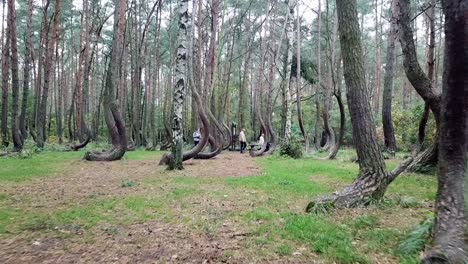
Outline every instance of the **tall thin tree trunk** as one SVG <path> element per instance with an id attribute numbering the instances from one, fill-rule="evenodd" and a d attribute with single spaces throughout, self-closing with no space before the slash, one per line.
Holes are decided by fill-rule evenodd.
<path id="1" fill-rule="evenodd" d="M 298 120 L 299 126 L 304 139 L 306 153 L 309 149 L 309 145 L 308 136 L 304 124 L 302 111 L 301 104 L 301 91 L 302 87 L 301 76 L 301 28 L 299 10 L 299 4 L 296 5 L 297 16 L 297 20 L 296 29 L 297 33 L 296 42 L 296 96 Z"/>
<path id="2" fill-rule="evenodd" d="M 392 118 L 392 99 L 393 81 L 395 74 L 395 62 L 396 58 L 395 47 L 397 36 L 397 26 L 396 21 L 398 14 L 398 9 L 397 0 L 392 0 L 391 9 L 390 27 L 389 32 L 387 46 L 387 60 L 385 68 L 384 85 L 383 97 L 382 106 L 382 119 L 384 135 L 385 146 L 388 152 L 395 153 L 397 149 Z"/>
<path id="3" fill-rule="evenodd" d="M 52 29 L 50 41 L 48 46 L 44 68 L 44 83 L 42 87 L 42 92 L 39 110 L 38 119 L 36 130 L 37 139 L 36 141 L 38 148 L 43 148 L 46 140 L 45 129 L 46 124 L 47 108 L 47 104 L 52 73 L 52 69 L 54 61 L 54 53 L 56 41 L 58 36 L 60 8 L 60 0 L 55 0 L 55 9 Z"/>
<path id="4" fill-rule="evenodd" d="M 18 62 L 17 42 L 16 23 L 16 19 L 15 0 L 8 0 L 8 18 L 10 30 L 9 29 L 10 37 L 11 59 L 12 90 L 12 115 L 11 119 L 12 137 L 14 145 L 16 151 L 21 151 L 23 147 L 23 140 L 20 129 L 19 116 L 19 91 Z"/>
<path id="5" fill-rule="evenodd" d="M 8 22 L 6 30 L 3 35 L 5 39 L 5 43 L 3 46 L 2 55 L 2 98 L 1 121 L 1 129 L 2 143 L 6 148 L 9 144 L 8 137 L 8 92 L 9 82 L 10 52 L 10 33 L 9 35 L 10 27 Z M 3 2 L 3 10 L 5 10 L 5 2 Z"/>
<path id="6" fill-rule="evenodd" d="M 314 140 L 315 147 L 318 151 L 321 146 L 321 142 L 320 121 L 320 99 L 319 95 L 321 88 L 321 21 L 321 0 L 318 0 L 318 7 L 317 30 L 317 79 L 318 79 L 315 92 L 315 124 L 314 133 L 315 131 Z"/>
<path id="7" fill-rule="evenodd" d="M 28 137 L 27 132 L 26 124 L 27 112 L 27 108 L 29 92 L 30 72 L 31 68 L 30 66 L 32 58 L 31 59 L 32 41 L 32 24 L 33 4 L 33 0 L 28 0 L 28 9 L 27 28 L 25 50 L 24 72 L 23 81 L 23 90 L 21 110 L 20 119 L 20 130 L 24 141 Z"/>
<path id="8" fill-rule="evenodd" d="M 289 0 L 288 3 L 289 12 L 288 21 L 286 25 L 286 29 L 287 48 L 286 46 L 287 51 L 286 68 L 287 66 L 286 75 L 283 77 L 286 79 L 285 82 L 286 87 L 285 90 L 285 105 L 286 109 L 285 113 L 286 117 L 285 122 L 285 131 L 284 140 L 287 144 L 291 140 L 292 134 L 291 127 L 292 125 L 291 92 L 292 87 L 290 86 L 291 82 L 290 81 L 292 69 L 293 57 L 293 45 L 294 33 L 293 29 L 294 19 L 294 10 L 296 6 L 297 2 L 296 0 Z"/>

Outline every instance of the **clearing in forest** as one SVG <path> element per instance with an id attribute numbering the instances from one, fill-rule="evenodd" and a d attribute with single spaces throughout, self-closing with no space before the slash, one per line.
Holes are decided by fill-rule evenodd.
<path id="1" fill-rule="evenodd" d="M 88 162 L 80 159 L 83 153 L 66 153 L 46 152 L 26 159 L 12 158 L 0 159 L 0 263 L 217 263 L 221 262 L 234 263 L 268 262 L 281 263 L 417 263 L 418 251 L 399 257 L 396 247 L 411 229 L 427 217 L 435 195 L 435 177 L 413 174 L 401 177 L 391 186 L 386 200 L 366 208 L 343 210 L 317 215 L 304 213 L 304 207 L 311 197 L 338 189 L 353 181 L 358 165 L 347 160 L 327 161 L 308 158 L 295 160 L 274 156 L 257 159 L 237 153 L 224 153 L 211 160 L 195 160 L 186 162 L 184 171 L 167 171 L 164 166 L 156 166 L 161 153 L 137 151 L 128 153 L 124 160 L 112 162 Z M 388 166 L 395 166 L 399 160 L 391 160 Z"/>

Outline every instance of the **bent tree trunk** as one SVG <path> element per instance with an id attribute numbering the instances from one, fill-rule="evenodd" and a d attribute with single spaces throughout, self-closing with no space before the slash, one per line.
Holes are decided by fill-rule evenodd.
<path id="1" fill-rule="evenodd" d="M 464 196 L 467 186 L 466 178 L 468 142 L 468 91 L 466 85 L 466 64 L 468 60 L 466 30 L 468 23 L 466 16 L 468 12 L 468 5 L 462 1 L 456 0 L 444 0 L 443 5 L 445 17 L 445 52 L 441 119 L 439 140 L 439 158 L 438 189 L 436 201 L 436 218 L 433 245 L 423 258 L 422 263 L 426 264 L 439 263 L 468 263 L 467 225 L 466 196 Z"/>
<path id="2" fill-rule="evenodd" d="M 123 48 L 123 40 L 125 29 L 125 14 L 127 6 L 127 0 L 117 0 L 115 7 L 114 22 L 114 34 L 111 53 L 111 57 L 107 73 L 104 100 L 103 104 L 104 108 L 105 119 L 112 145 L 111 150 L 100 152 L 101 151 L 87 152 L 84 158 L 91 161 L 111 161 L 121 159 L 125 153 L 127 146 L 127 140 L 125 124 L 120 111 L 118 102 L 116 100 L 116 87 L 118 87 L 118 83 L 121 79 L 120 74 L 121 56 Z"/>
<path id="3" fill-rule="evenodd" d="M 196 157 L 199 152 L 203 150 L 209 139 L 210 134 L 209 131 L 209 125 L 208 118 L 205 111 L 205 108 L 202 103 L 201 97 L 194 87 L 192 87 L 193 96 L 197 105 L 198 113 L 200 119 L 202 123 L 201 136 L 201 141 L 193 148 L 189 151 L 183 153 L 182 158 L 182 162 Z M 162 157 L 158 165 L 168 165 L 173 158 L 173 153 L 165 153 Z"/>
<path id="4" fill-rule="evenodd" d="M 400 42 L 403 54 L 403 66 L 408 79 L 417 92 L 429 107 L 433 114 L 437 127 L 439 127 L 440 106 L 441 96 L 434 91 L 433 89 L 431 80 L 426 75 L 422 69 L 418 61 L 411 25 L 410 2 L 409 0 L 399 0 L 399 4 L 400 10 L 398 19 L 400 35 Z M 408 169 L 408 171 L 414 171 L 414 168 L 422 168 L 432 164 L 427 163 L 434 160 L 425 157 L 437 157 L 436 152 L 427 153 L 428 150 L 420 153 L 415 159 L 414 163 Z M 424 157 L 419 157 L 423 155 L 426 156 Z M 438 140 L 436 136 L 436 143 Z M 436 147 L 432 149 L 437 149 Z"/>
<path id="5" fill-rule="evenodd" d="M 340 115 L 340 124 L 338 141 L 336 143 L 332 148 L 328 157 L 328 159 L 335 159 L 338 152 L 340 148 L 343 143 L 345 127 L 346 117 L 346 115 L 343 102 L 341 95 L 341 91 L 340 84 L 338 84 L 338 90 L 334 95 L 337 101 L 339 107 Z"/>
<path id="6" fill-rule="evenodd" d="M 356 0 L 337 0 L 338 21 L 340 30 L 340 39 L 344 65 L 344 74 L 347 90 L 348 104 L 351 118 L 353 137 L 359 162 L 359 174 L 352 184 L 341 191 L 330 196 L 320 197 L 307 206 L 306 211 L 313 211 L 317 206 L 352 207 L 368 203 L 372 199 L 378 199 L 382 198 L 389 184 L 402 171 L 399 169 L 389 174 L 386 169 L 383 156 L 377 143 L 377 138 L 369 101 L 368 92 L 366 85 L 364 68 L 363 53 L 360 35 Z"/>

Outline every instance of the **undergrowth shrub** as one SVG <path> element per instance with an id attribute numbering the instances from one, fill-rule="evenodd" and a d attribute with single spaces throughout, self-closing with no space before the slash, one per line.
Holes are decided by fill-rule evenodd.
<path id="1" fill-rule="evenodd" d="M 298 138 L 292 138 L 287 142 L 283 141 L 281 144 L 280 149 L 280 155 L 284 156 L 288 156 L 295 159 L 298 159 L 303 157 L 303 149 L 302 144 Z"/>

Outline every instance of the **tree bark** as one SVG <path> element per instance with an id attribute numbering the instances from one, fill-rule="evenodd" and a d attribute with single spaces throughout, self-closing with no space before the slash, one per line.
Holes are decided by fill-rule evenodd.
<path id="1" fill-rule="evenodd" d="M 127 7 L 127 0 L 117 0 L 115 6 L 113 31 L 114 33 L 108 71 L 107 72 L 106 83 L 103 102 L 104 108 L 105 119 L 112 145 L 112 149 L 102 152 L 98 151 L 86 153 L 84 158 L 91 161 L 109 161 L 118 160 L 122 158 L 127 148 L 127 137 L 125 123 L 120 111 L 118 102 L 116 100 L 116 90 L 121 79 L 120 73 L 120 69 L 122 61 L 122 54 L 124 46 L 123 40 L 124 39 L 126 19 L 125 15 Z"/>
<path id="2" fill-rule="evenodd" d="M 319 95 L 321 88 L 321 81 L 322 83 L 321 74 L 321 40 L 320 42 L 321 36 L 321 9 L 321 0 L 318 0 L 318 7 L 317 30 L 317 79 L 318 79 L 315 92 L 315 126 L 314 131 L 315 133 L 314 138 L 314 142 L 316 150 L 320 150 L 321 146 L 321 141 L 320 120 L 320 100 Z"/>
<path id="3" fill-rule="evenodd" d="M 48 45 L 45 64 L 44 67 L 44 83 L 42 87 L 42 92 L 38 116 L 38 120 L 36 130 L 36 135 L 37 137 L 36 142 L 38 148 L 43 148 L 46 140 L 45 128 L 46 124 L 47 106 L 48 97 L 49 93 L 49 89 L 52 75 L 52 69 L 54 61 L 54 56 L 55 46 L 59 31 L 60 0 L 55 0 L 55 9 L 52 29 L 50 41 Z"/>
<path id="4" fill-rule="evenodd" d="M 344 65 L 344 75 L 347 88 L 347 95 L 349 111 L 350 111 L 354 143 L 359 161 L 359 174 L 352 184 L 341 191 L 330 196 L 321 197 L 307 206 L 306 211 L 312 211 L 317 204 L 322 205 L 328 205 L 338 207 L 352 207 L 368 203 L 372 199 L 379 199 L 383 197 L 388 186 L 391 182 L 402 171 L 399 169 L 391 173 L 387 173 L 386 166 L 377 141 L 376 132 L 370 105 L 368 98 L 368 92 L 366 85 L 362 47 L 360 34 L 356 0 L 336 0 L 337 6 L 341 47 Z"/>
<path id="5" fill-rule="evenodd" d="M 399 38 L 403 53 L 403 64 L 406 75 L 408 79 L 418 94 L 423 98 L 424 102 L 428 105 L 434 116 L 437 128 L 439 126 L 440 105 L 441 97 L 432 87 L 432 82 L 424 72 L 418 62 L 415 45 L 413 37 L 413 33 L 410 25 L 411 21 L 410 8 L 410 0 L 399 0 L 400 11 L 398 19 L 400 34 Z M 434 164 L 434 161 L 437 161 L 437 146 L 434 146 L 418 154 L 413 163 L 408 167 L 408 171 L 416 171 L 429 165 Z"/>
<path id="6" fill-rule="evenodd" d="M 436 201 L 436 217 L 433 242 L 431 249 L 423 256 L 422 263 L 426 264 L 439 263 L 468 263 L 467 224 L 466 199 L 463 195 L 466 191 L 468 138 L 468 109 L 467 68 L 468 54 L 466 50 L 468 21 L 466 16 L 468 9 L 466 2 L 457 0 L 442 0 L 445 17 L 445 51 L 442 102 L 440 120 L 438 189 Z"/>
<path id="7" fill-rule="evenodd" d="M 392 118 L 392 101 L 393 97 L 392 93 L 393 87 L 393 81 L 395 74 L 395 59 L 396 61 L 395 45 L 397 37 L 397 24 L 398 9 L 397 0 L 392 0 L 391 9 L 390 27 L 388 36 L 387 49 L 387 62 L 385 68 L 384 85 L 382 107 L 382 120 L 383 126 L 385 147 L 389 153 L 395 153 L 397 149 Z"/>
<path id="8" fill-rule="evenodd" d="M 9 83 L 10 51 L 10 33 L 9 35 L 10 28 L 9 23 L 7 23 L 6 32 L 3 33 L 3 37 L 5 38 L 5 42 L 3 46 L 2 55 L 2 98 L 1 121 L 1 125 L 2 145 L 6 147 L 9 145 L 8 136 L 8 91 Z M 3 2 L 3 13 L 5 13 L 5 2 Z"/>
<path id="9" fill-rule="evenodd" d="M 30 72 L 31 68 L 30 66 L 32 59 L 31 53 L 32 47 L 32 24 L 33 4 L 33 0 L 28 0 L 28 9 L 27 28 L 25 50 L 24 72 L 23 81 L 23 90 L 21 110 L 20 119 L 20 130 L 24 141 L 28 137 L 26 124 L 27 112 L 27 105 L 28 101 L 29 91 Z"/>
<path id="10" fill-rule="evenodd" d="M 12 115 L 11 119 L 12 129 L 12 137 L 14 145 L 15 150 L 19 152 L 23 149 L 23 140 L 20 129 L 19 116 L 19 90 L 18 63 L 17 41 L 16 24 L 16 19 L 15 0 L 8 0 L 8 18 L 10 30 L 9 29 L 10 37 L 11 61 L 12 89 Z"/>
<path id="11" fill-rule="evenodd" d="M 173 95 L 173 109 L 172 132 L 172 158 L 168 165 L 168 170 L 183 170 L 183 118 L 182 114 L 184 103 L 184 97 L 187 84 L 187 56 L 188 42 L 187 40 L 189 23 L 188 14 L 188 0 L 182 0 L 179 4 L 179 24 L 178 41 L 176 65 L 175 83 Z"/>
<path id="12" fill-rule="evenodd" d="M 303 119 L 302 109 L 301 104 L 301 88 L 302 84 L 301 79 L 301 28 L 299 12 L 299 5 L 296 5 L 297 17 L 296 32 L 297 30 L 296 45 L 296 77 L 295 75 L 296 81 L 296 102 L 298 119 L 298 123 L 302 134 L 304 139 L 306 154 L 309 150 L 309 142 Z"/>
<path id="13" fill-rule="evenodd" d="M 285 79 L 285 96 L 284 103 L 286 108 L 285 111 L 285 131 L 284 140 L 286 144 L 291 140 L 292 134 L 291 128 L 292 124 L 291 93 L 291 79 L 293 51 L 293 45 L 294 33 L 293 29 L 294 19 L 294 10 L 296 6 L 297 2 L 296 0 L 289 0 L 288 3 L 289 13 L 285 31 L 286 32 L 287 46 L 286 45 L 287 52 L 286 67 L 287 67 Z"/>

